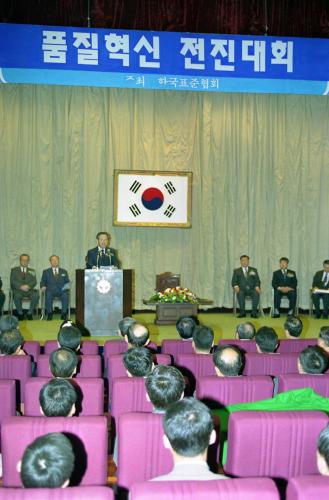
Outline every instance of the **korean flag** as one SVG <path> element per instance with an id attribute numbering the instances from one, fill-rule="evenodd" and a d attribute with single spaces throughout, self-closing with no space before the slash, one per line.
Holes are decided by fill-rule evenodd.
<path id="1" fill-rule="evenodd" d="M 116 171 L 115 176 L 116 186 L 115 225 L 144 225 L 181 226 L 190 227 L 190 199 L 191 173 L 178 173 L 180 174 L 161 172 L 152 174 L 139 171 Z"/>

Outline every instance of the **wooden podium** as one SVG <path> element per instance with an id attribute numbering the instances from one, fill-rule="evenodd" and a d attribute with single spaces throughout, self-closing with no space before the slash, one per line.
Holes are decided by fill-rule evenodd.
<path id="1" fill-rule="evenodd" d="M 90 269 L 78 269 L 76 272 L 76 321 L 78 325 L 83 327 L 88 330 L 91 336 L 114 336 L 118 335 L 118 322 L 125 316 L 131 316 L 132 310 L 132 270 L 106 269 L 88 270 Z"/>

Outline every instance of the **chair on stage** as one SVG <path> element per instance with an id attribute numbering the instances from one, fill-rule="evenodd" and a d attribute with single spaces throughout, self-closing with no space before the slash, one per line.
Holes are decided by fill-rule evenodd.
<path id="1" fill-rule="evenodd" d="M 41 290 L 40 292 L 41 296 L 41 301 L 40 299 L 41 305 L 41 313 L 40 320 L 43 320 L 46 315 L 45 298 L 45 292 Z M 53 299 L 53 307 L 56 308 L 56 307 L 61 310 L 62 308 L 62 302 L 60 297 L 58 296 L 54 296 Z M 70 319 L 71 315 L 71 295 L 69 287 L 67 290 L 68 296 L 68 312 L 67 310 L 68 319 Z"/>
<path id="2" fill-rule="evenodd" d="M 10 289 L 8 295 L 8 313 L 13 316 L 14 304 L 13 295 L 13 291 L 14 290 Z M 25 310 L 25 312 L 29 310 L 30 304 L 30 299 L 27 297 L 22 297 L 22 301 L 23 313 Z M 39 311 L 40 296 L 37 305 L 36 303 L 35 309 L 34 311 L 37 316 Z M 24 307 L 24 305 L 26 306 L 28 307 Z"/>
<path id="3" fill-rule="evenodd" d="M 285 307 L 288 311 L 289 309 L 289 299 L 287 295 L 282 295 L 281 298 L 281 303 L 280 310 L 282 306 L 284 309 Z M 295 316 L 298 316 L 299 312 L 299 299 L 298 288 L 296 288 L 296 304 L 295 308 L 293 312 Z M 272 287 L 271 292 L 271 300 L 270 317 L 273 317 L 274 313 L 274 290 Z"/>
<path id="4" fill-rule="evenodd" d="M 77 374 L 74 376 L 78 378 L 85 377 L 89 378 L 92 377 L 102 377 L 102 361 L 100 355 L 81 355 L 83 356 L 78 356 L 79 360 L 77 370 Z M 39 356 L 37 367 L 37 373 L 38 377 L 52 377 L 52 375 L 49 366 L 49 355 L 44 354 Z"/>
<path id="5" fill-rule="evenodd" d="M 233 312 L 236 317 L 238 305 L 237 294 L 235 290 L 233 288 Z M 259 299 L 258 310 L 261 317 L 264 317 L 264 313 L 262 305 L 262 295 L 260 292 L 259 297 Z M 247 312 L 247 307 L 249 307 L 251 311 L 252 304 L 252 300 L 250 296 L 246 294 L 245 296 L 246 310 Z"/>
<path id="6" fill-rule="evenodd" d="M 98 355 L 99 347 L 97 341 L 93 340 L 91 340 L 81 341 L 80 354 L 85 355 Z M 47 340 L 44 345 L 44 354 L 50 355 L 52 352 L 59 348 L 59 346 L 57 340 Z"/>

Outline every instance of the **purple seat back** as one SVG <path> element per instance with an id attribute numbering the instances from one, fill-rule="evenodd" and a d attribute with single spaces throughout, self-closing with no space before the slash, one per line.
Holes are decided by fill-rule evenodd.
<path id="1" fill-rule="evenodd" d="M 296 374 L 292 374 L 280 375 L 278 378 L 278 391 L 279 393 L 292 390 L 310 387 L 317 393 L 324 397 L 329 398 L 329 374 L 326 373 L 322 375 Z"/>
<path id="2" fill-rule="evenodd" d="M 219 346 L 226 345 L 233 345 L 237 347 L 244 352 L 257 352 L 255 340 L 248 340 L 228 339 L 220 339 L 219 342 Z"/>
<path id="3" fill-rule="evenodd" d="M 80 354 L 94 355 L 98 355 L 98 345 L 97 341 L 93 340 L 88 340 L 86 341 L 82 341 L 81 343 Z M 44 345 L 44 354 L 50 355 L 54 350 L 58 349 L 58 344 L 57 340 L 47 340 Z"/>
<path id="4" fill-rule="evenodd" d="M 31 356 L 31 360 L 35 362 L 37 362 L 40 354 L 40 343 L 36 341 L 24 341 L 23 348 L 23 349 L 27 354 Z"/>
<path id="5" fill-rule="evenodd" d="M 207 400 L 207 404 L 211 403 L 211 406 L 215 408 L 228 405 L 254 401 L 271 398 L 273 394 L 273 382 L 271 376 L 252 376 L 248 377 L 240 376 L 238 377 L 201 377 L 197 380 L 196 391 L 196 398 L 202 400 Z"/>
<path id="6" fill-rule="evenodd" d="M 111 410 L 111 415 L 117 423 L 120 415 L 124 413 L 137 412 L 152 412 L 153 408 L 151 402 L 146 399 L 146 394 L 145 379 L 138 377 L 125 377 L 121 378 L 114 378 L 112 385 Z"/>
<path id="7" fill-rule="evenodd" d="M 282 353 L 292 353 L 296 352 L 299 353 L 306 348 L 311 345 L 317 345 L 317 338 L 303 339 L 295 338 L 297 339 L 286 339 L 280 340 L 279 346 L 277 350 L 277 352 Z"/>
<path id="8" fill-rule="evenodd" d="M 173 461 L 170 451 L 163 446 L 163 432 L 162 421 L 163 415 L 150 413 L 127 413 L 120 416 L 118 420 L 118 467 L 117 471 L 118 485 L 129 489 L 134 482 L 141 482 L 146 481 L 156 476 L 168 473 L 173 468 Z"/>
<path id="9" fill-rule="evenodd" d="M 158 500 L 192 500 L 196 499 L 219 500 L 254 500 L 260 498 L 263 500 L 279 500 L 280 496 L 274 482 L 268 478 L 250 478 L 246 479 L 236 479 L 201 481 L 151 481 L 132 485 L 130 492 L 130 500 L 152 500 L 156 498 Z"/>
<path id="10" fill-rule="evenodd" d="M 299 475 L 316 473 L 317 469 L 316 460 L 316 445 L 318 435 L 328 422 L 328 418 L 326 414 L 316 411 L 276 411 L 271 412 L 251 411 L 232 412 L 229 419 L 228 428 L 228 440 L 227 461 L 225 467 L 226 473 L 236 476 L 245 477 L 255 477 L 266 476 L 287 479 Z"/>
<path id="11" fill-rule="evenodd" d="M 183 368 L 187 372 L 191 372 L 196 380 L 200 377 L 207 376 L 215 376 L 216 374 L 214 366 L 212 354 L 206 354 L 202 355 L 193 353 L 195 354 L 182 354 L 178 355 L 175 361 L 175 365 L 179 368 Z"/>
<path id="12" fill-rule="evenodd" d="M 2 439 L 3 479 L 3 487 L 18 487 L 22 486 L 19 474 L 16 469 L 17 462 L 21 459 L 26 447 L 38 437 L 51 432 L 63 432 L 68 436 L 73 444 L 75 454 L 76 464 L 71 481 L 72 486 L 99 486 L 106 485 L 107 477 L 107 456 L 108 452 L 107 419 L 103 416 L 95 417 L 54 417 L 50 418 L 42 417 L 9 417 L 4 420 L 1 431 Z"/>
<path id="13" fill-rule="evenodd" d="M 26 489 L 14 488 L 0 488 L 0 500 L 80 500 L 114 500 L 113 489 L 103 486 L 83 486 L 85 487 L 53 488 L 30 488 Z"/>
<path id="14" fill-rule="evenodd" d="M 81 378 L 77 379 L 73 379 L 70 381 L 76 389 L 78 397 L 76 405 L 77 409 L 77 414 L 80 416 L 92 416 L 103 415 L 104 411 L 104 381 L 100 378 Z M 28 380 L 25 386 L 25 399 L 24 412 L 25 416 L 41 416 L 40 412 L 39 395 L 41 388 L 52 378 L 33 377 Z"/>
<path id="15" fill-rule="evenodd" d="M 286 493 L 286 500 L 327 500 L 329 496 L 329 477 L 325 476 L 317 475 L 312 475 L 308 476 L 303 476 L 297 477 L 290 479 L 288 485 Z"/>
<path id="16" fill-rule="evenodd" d="M 0 380 L 0 431 L 1 427 L 4 418 L 11 416 L 15 416 L 16 412 L 16 391 L 15 380 Z M 1 449 L 1 435 L 0 437 L 0 451 Z"/>
<path id="17" fill-rule="evenodd" d="M 298 373 L 298 368 L 297 363 L 298 357 L 298 353 L 275 354 L 259 353 L 247 353 L 245 356 L 245 367 L 243 371 L 243 375 L 266 375 L 277 376 L 281 374 L 292 373 Z"/>
<path id="18" fill-rule="evenodd" d="M 102 368 L 101 357 L 98 355 L 84 355 L 79 357 L 79 361 L 77 370 L 76 378 L 83 378 L 87 377 L 89 378 L 102 376 Z M 37 371 L 38 377 L 52 377 L 52 375 L 49 366 L 49 355 L 44 354 L 39 356 L 37 367 Z"/>
<path id="19" fill-rule="evenodd" d="M 24 402 L 25 383 L 31 376 L 31 360 L 30 356 L 16 355 L 10 355 L 6 356 L 0 356 L 0 379 L 8 380 L 17 380 L 19 383 L 19 389 L 18 393 L 19 397 L 19 402 Z"/>
<path id="20" fill-rule="evenodd" d="M 107 358 L 111 355 L 118 354 L 122 354 L 126 352 L 128 349 L 128 345 L 127 343 L 124 339 L 120 338 L 119 339 L 111 340 L 107 340 L 104 344 L 104 359 L 109 359 Z M 145 347 L 149 348 L 150 349 L 155 352 L 157 352 L 157 344 L 151 341 Z"/>
<path id="21" fill-rule="evenodd" d="M 162 341 L 161 347 L 161 351 L 163 354 L 167 354 L 171 355 L 174 359 L 175 361 L 179 354 L 193 354 L 194 352 L 192 345 L 192 341 L 188 340 L 179 340 L 167 339 Z"/>

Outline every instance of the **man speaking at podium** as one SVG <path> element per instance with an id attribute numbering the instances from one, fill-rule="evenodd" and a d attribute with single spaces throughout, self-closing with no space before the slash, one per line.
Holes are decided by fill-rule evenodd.
<path id="1" fill-rule="evenodd" d="M 100 232 L 96 235 L 97 243 L 98 243 L 96 247 L 92 249 L 88 250 L 86 258 L 86 269 L 96 269 L 102 267 L 106 267 L 113 266 L 119 268 L 119 262 L 114 249 L 109 246 L 110 241 L 110 237 L 109 233 L 105 232 Z"/>

